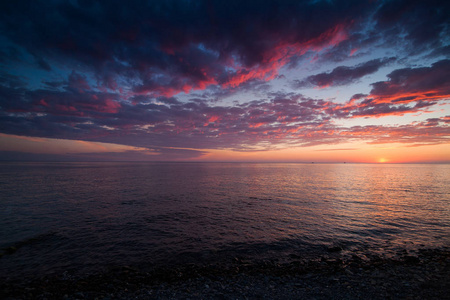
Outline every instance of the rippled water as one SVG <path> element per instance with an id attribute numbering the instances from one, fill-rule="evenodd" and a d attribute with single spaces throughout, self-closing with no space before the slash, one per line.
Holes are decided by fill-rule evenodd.
<path id="1" fill-rule="evenodd" d="M 0 171 L 0 247 L 4 255 L 0 259 L 0 277 L 15 274 L 22 276 L 54 273 L 75 269 L 81 272 L 92 272 L 108 266 L 133 265 L 137 266 L 221 260 L 240 254 L 252 259 L 286 258 L 293 253 L 300 256 L 313 257 L 329 247 L 338 245 L 348 252 L 356 249 L 387 254 L 406 248 L 450 246 L 450 165 L 397 165 L 208 163 L 2 163 Z"/>

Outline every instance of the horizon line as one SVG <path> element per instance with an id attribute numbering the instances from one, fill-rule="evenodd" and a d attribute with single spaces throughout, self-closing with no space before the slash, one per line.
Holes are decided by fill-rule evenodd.
<path id="1" fill-rule="evenodd" d="M 387 165 L 414 164 L 450 164 L 450 161 L 438 162 L 340 162 L 332 161 L 328 162 L 318 161 L 192 161 L 172 160 L 162 161 L 130 160 L 64 160 L 1 160 L 0 158 L 0 163 L 240 163 L 275 164 L 284 164 L 288 163 L 297 164 L 368 164 L 383 165 Z"/>

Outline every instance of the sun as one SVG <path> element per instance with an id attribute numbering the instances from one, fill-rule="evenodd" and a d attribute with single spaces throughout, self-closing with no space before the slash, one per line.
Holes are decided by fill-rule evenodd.
<path id="1" fill-rule="evenodd" d="M 389 161 L 385 158 L 379 158 L 378 161 L 380 163 L 385 163 Z"/>

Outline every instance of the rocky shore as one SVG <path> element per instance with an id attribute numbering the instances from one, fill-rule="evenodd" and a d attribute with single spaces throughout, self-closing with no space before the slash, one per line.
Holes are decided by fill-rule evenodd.
<path id="1" fill-rule="evenodd" d="M 81 276 L 73 275 L 68 272 L 55 276 L 25 280 L 6 278 L 0 283 L 0 299 L 7 299 L 450 299 L 450 252 L 449 248 L 439 249 L 422 249 L 411 253 L 406 250 L 399 251 L 395 257 L 385 258 L 373 254 L 369 256 L 357 253 L 344 258 L 341 254 L 341 248 L 329 248 L 329 254 L 308 261 L 292 254 L 289 262 L 280 262 L 276 260 L 253 262 L 237 257 L 230 258 L 229 262 L 210 265 L 200 265 L 196 264 L 175 266 L 168 268 L 155 268 L 145 271 L 130 267 L 122 267 L 112 268 L 106 272 Z"/>

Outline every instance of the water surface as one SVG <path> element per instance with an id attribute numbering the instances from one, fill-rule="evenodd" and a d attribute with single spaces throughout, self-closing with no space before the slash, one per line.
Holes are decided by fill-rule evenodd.
<path id="1" fill-rule="evenodd" d="M 393 254 L 399 249 L 439 248 L 450 245 L 450 165 L 298 164 L 215 163 L 2 163 L 0 171 L 0 246 L 4 254 L 0 260 L 0 276 L 31 276 L 60 273 L 66 270 L 89 273 L 111 266 L 129 265 L 142 267 L 184 262 L 224 261 L 238 255 L 251 259 L 289 259 L 289 254 L 313 258 L 329 248 L 338 245 L 346 251 L 362 251 L 387 255 Z"/>

